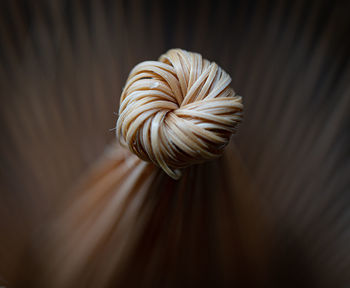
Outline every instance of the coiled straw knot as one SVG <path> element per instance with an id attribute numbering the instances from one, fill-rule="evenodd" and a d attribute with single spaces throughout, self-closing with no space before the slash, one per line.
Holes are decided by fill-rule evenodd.
<path id="1" fill-rule="evenodd" d="M 172 49 L 160 57 L 158 61 L 145 61 L 134 67 L 129 76 L 121 96 L 119 114 L 117 125 L 117 134 L 121 143 L 142 159 L 146 161 L 151 161 L 161 168 L 172 178 L 177 179 L 181 176 L 180 168 L 215 158 L 221 155 L 223 150 L 236 130 L 237 124 L 241 122 L 243 105 L 242 100 L 229 86 L 231 80 L 230 76 L 215 63 L 202 58 L 200 54 L 189 52 L 179 49 Z"/>

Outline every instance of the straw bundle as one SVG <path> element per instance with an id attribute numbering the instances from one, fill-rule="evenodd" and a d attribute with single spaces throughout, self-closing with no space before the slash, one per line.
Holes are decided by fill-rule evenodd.
<path id="1" fill-rule="evenodd" d="M 0 287 L 68 287 L 163 286 L 314 287 L 346 287 L 350 283 L 349 218 L 349 135 L 350 51 L 348 5 L 340 1 L 180 1 L 176 2 L 140 1 L 1 1 L 0 8 L 0 128 L 0 172 Z M 208 142 L 207 133 L 192 141 L 203 147 L 210 146 L 209 153 L 222 157 L 206 163 L 198 163 L 213 157 L 194 151 L 180 151 L 174 146 L 157 155 L 151 142 L 144 141 L 127 126 L 117 132 L 120 136 L 136 140 L 142 145 L 125 148 L 116 145 L 114 128 L 118 117 L 119 100 L 129 72 L 140 62 L 157 57 L 172 47 L 198 52 L 206 59 L 214 60 L 232 77 L 232 86 L 244 99 L 244 121 L 233 141 L 228 142 L 238 118 L 209 132 L 224 139 Z M 181 104 L 201 113 L 199 104 L 171 100 L 177 119 L 190 120 L 189 111 L 181 111 Z M 194 124 L 209 128 L 207 119 L 196 118 Z M 168 126 L 159 128 L 168 140 L 172 136 Z M 179 163 L 169 161 L 174 153 L 181 156 Z M 232 103 L 233 113 L 240 113 L 237 105 Z M 156 166 L 160 167 L 179 180 L 174 180 Z M 125 85 L 125 99 L 132 94 Z M 169 66 L 171 61 L 161 58 L 160 62 Z M 231 99 L 239 96 L 226 90 Z M 138 129 L 150 131 L 144 123 Z M 162 88 L 166 81 L 156 78 Z"/>

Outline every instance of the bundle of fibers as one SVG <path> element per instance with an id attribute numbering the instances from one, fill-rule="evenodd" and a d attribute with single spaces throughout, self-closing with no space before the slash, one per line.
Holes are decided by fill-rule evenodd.
<path id="1" fill-rule="evenodd" d="M 257 0 L 241 1 L 36 1 L 9 0 L 0 2 L 0 172 L 0 287 L 109 287 L 225 286 L 250 287 L 349 287 L 350 252 L 349 247 L 349 135 L 350 51 L 348 5 L 343 1 L 298 0 L 294 1 Z M 181 156 L 181 162 L 168 162 L 177 150 L 165 149 L 158 156 L 151 148 L 155 147 L 130 130 L 114 131 L 118 115 L 119 100 L 130 71 L 140 62 L 158 57 L 173 47 L 197 52 L 220 65 L 232 79 L 232 86 L 244 99 L 244 119 L 238 133 L 225 147 L 211 146 L 210 157 L 194 152 Z M 143 145 L 119 147 L 117 142 L 129 134 Z M 231 132 L 211 131 L 225 139 Z M 170 174 L 163 170 L 161 159 L 166 159 Z M 190 117 L 184 114 L 176 116 L 182 121 Z M 164 143 L 165 138 L 159 138 L 156 143 Z M 115 131 L 121 135 L 116 142 Z"/>
<path id="2" fill-rule="evenodd" d="M 242 119 L 243 108 L 242 99 L 229 86 L 231 79 L 216 63 L 211 63 L 199 54 L 173 48 L 156 61 L 146 61 L 139 64 L 131 71 L 121 96 L 117 129 L 118 138 L 123 146 L 111 146 L 109 152 L 77 190 L 76 197 L 58 220 L 52 224 L 47 254 L 50 260 L 42 270 L 48 272 L 46 286 L 55 287 L 139 287 L 220 286 L 236 284 L 263 287 L 271 285 L 268 273 L 270 232 L 266 217 L 248 188 L 241 182 L 247 177 L 241 170 L 238 157 L 233 150 L 221 161 L 202 166 L 204 161 L 215 159 L 220 156 Z M 233 178 L 225 173 L 227 169 L 235 174 Z M 253 272 L 254 278 L 248 276 Z"/>

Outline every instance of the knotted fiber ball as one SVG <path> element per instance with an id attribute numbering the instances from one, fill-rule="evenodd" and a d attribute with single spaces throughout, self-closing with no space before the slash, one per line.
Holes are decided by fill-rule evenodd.
<path id="1" fill-rule="evenodd" d="M 232 134 L 236 133 L 237 125 L 241 122 L 243 106 L 241 97 L 235 94 L 234 90 L 229 87 L 231 80 L 230 76 L 215 63 L 202 58 L 200 54 L 172 48 L 157 61 L 145 61 L 135 66 L 130 73 L 120 99 L 119 118 L 117 122 L 117 135 L 122 145 L 127 147 L 140 158 L 146 161 L 151 161 L 156 165 L 160 167 L 172 178 L 179 179 L 181 175 L 180 169 L 198 163 L 216 158 L 222 154 L 224 148 L 228 143 Z"/>

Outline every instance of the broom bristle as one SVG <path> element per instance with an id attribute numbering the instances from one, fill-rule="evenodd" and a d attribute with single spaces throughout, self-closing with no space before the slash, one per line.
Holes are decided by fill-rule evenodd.
<path id="1" fill-rule="evenodd" d="M 57 244 L 57 251 L 72 251 L 81 249 L 83 258 L 76 256 L 80 263 L 66 262 L 66 270 L 83 283 L 139 283 L 130 269 L 134 262 L 133 272 L 142 272 L 146 284 L 163 287 L 166 279 L 180 286 L 178 275 L 189 275 L 189 279 L 210 285 L 217 278 L 222 285 L 230 282 L 248 286 L 254 280 L 247 271 L 260 271 L 266 260 L 269 273 L 264 283 L 285 283 L 280 287 L 345 287 L 350 283 L 349 216 L 349 184 L 350 39 L 349 5 L 340 1 L 184 1 L 173 2 L 151 1 L 8 1 L 0 2 L 0 125 L 1 129 L 0 152 L 0 285 L 11 287 L 37 287 L 42 279 L 42 260 L 51 246 L 47 242 L 50 225 L 65 211 L 67 202 L 73 202 L 72 189 L 80 178 L 88 191 L 100 180 L 106 180 L 119 160 L 101 167 L 102 178 L 85 179 L 84 173 L 104 152 L 108 144 L 114 141 L 114 131 L 120 94 L 131 67 L 144 60 L 155 59 L 170 48 L 177 47 L 201 53 L 205 58 L 215 60 L 232 76 L 232 85 L 240 95 L 244 95 L 245 119 L 235 141 L 234 156 L 222 159 L 220 167 L 215 161 L 189 173 L 182 186 L 156 176 L 149 185 L 165 188 L 140 195 L 139 203 L 129 207 L 133 213 L 124 215 L 126 222 L 114 231 L 110 226 L 98 240 L 101 250 L 89 251 L 96 244 L 87 242 L 80 248 L 77 241 L 67 250 Z M 113 194 L 110 190 L 105 199 L 97 193 L 96 218 L 91 217 L 93 223 L 104 216 L 98 203 L 113 210 Z M 113 252 L 119 239 L 131 239 L 127 260 Z M 245 190 L 250 190 L 248 204 L 240 210 L 227 197 L 241 197 Z M 168 225 L 177 229 L 174 235 L 160 229 Z M 128 231 L 129 221 L 136 221 L 139 229 Z M 253 220 L 247 207 L 256 207 L 257 215 Z M 245 238 L 250 244 L 244 249 L 230 243 L 244 243 Z M 276 249 L 264 244 L 269 234 Z M 215 254 L 218 261 L 204 265 Z M 137 222 L 134 217 L 137 210 L 143 222 Z M 81 218 L 72 214 L 72 225 Z M 215 210 L 210 221 L 207 212 Z M 77 231 L 71 237 L 81 237 Z M 207 252 L 200 247 L 212 247 Z M 162 279 L 156 271 L 165 273 Z M 234 176 L 243 169 L 241 177 Z M 253 242 L 254 236 L 262 241 Z M 106 216 L 110 221 L 116 216 Z M 197 235 L 207 235 L 198 240 Z M 127 169 L 122 164 L 118 169 Z"/>

